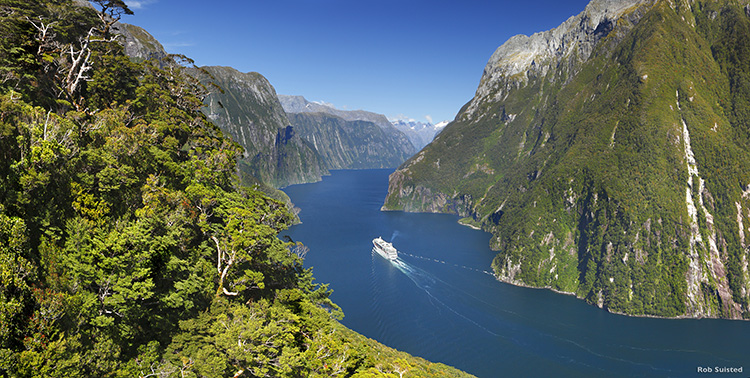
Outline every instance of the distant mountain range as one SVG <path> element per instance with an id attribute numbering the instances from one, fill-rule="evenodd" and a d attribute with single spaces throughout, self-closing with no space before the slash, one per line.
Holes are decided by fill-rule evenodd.
<path id="1" fill-rule="evenodd" d="M 394 126 L 405 134 L 416 148 L 420 150 L 432 141 L 438 133 L 440 133 L 449 122 L 450 121 L 443 121 L 436 124 L 420 122 L 412 119 L 406 120 L 397 119 L 390 121 Z"/>
<path id="2" fill-rule="evenodd" d="M 374 123 L 391 134 L 395 133 L 391 130 L 391 126 L 405 135 L 414 147 L 416 151 L 420 150 L 426 145 L 432 141 L 435 136 L 450 122 L 444 121 L 434 125 L 430 123 L 419 122 L 415 120 L 388 120 L 388 118 L 381 114 L 360 110 L 351 111 L 338 109 L 330 105 L 323 103 L 309 101 L 302 96 L 278 95 L 282 105 L 287 113 L 313 113 L 317 112 L 324 113 L 339 117 L 348 121 L 368 121 Z M 402 142 L 400 149 L 407 151 Z"/>
<path id="3" fill-rule="evenodd" d="M 328 169 L 394 168 L 418 151 L 405 133 L 396 128 L 384 115 L 361 110 L 350 111 L 340 110 L 330 106 L 308 101 L 302 96 L 279 95 L 279 99 L 293 126 L 307 142 L 311 143 L 321 155 Z"/>
<path id="4" fill-rule="evenodd" d="M 310 113 L 319 112 L 334 115 L 348 121 L 352 121 L 356 120 L 372 122 L 392 134 L 398 134 L 389 120 L 384 115 L 362 110 L 341 110 L 331 106 L 315 102 L 310 102 L 302 96 L 279 95 L 279 99 L 284 109 L 288 113 Z"/>
<path id="5" fill-rule="evenodd" d="M 211 92 L 205 99 L 204 114 L 245 149 L 245 153 L 238 162 L 238 169 L 246 184 L 260 184 L 264 190 L 277 196 L 282 195 L 272 189 L 294 184 L 318 181 L 332 169 L 395 168 L 417 151 L 407 135 L 398 129 L 383 115 L 365 111 L 342 111 L 326 105 L 309 102 L 300 96 L 277 96 L 274 87 L 259 73 L 242 73 L 233 68 L 213 66 L 191 69 L 192 74 Z M 117 31 L 124 36 L 127 54 L 136 59 L 167 59 L 167 55 L 160 43 L 144 30 L 136 26 L 118 23 Z"/>
<path id="6" fill-rule="evenodd" d="M 301 137 L 313 146 L 321 157 L 328 169 L 357 169 L 380 168 L 396 168 L 415 152 L 410 143 L 406 149 L 402 148 L 403 144 L 403 134 L 390 134 L 372 122 L 360 120 L 346 120 L 340 117 L 326 113 L 315 112 L 313 113 L 289 113 L 288 116 L 292 126 Z"/>

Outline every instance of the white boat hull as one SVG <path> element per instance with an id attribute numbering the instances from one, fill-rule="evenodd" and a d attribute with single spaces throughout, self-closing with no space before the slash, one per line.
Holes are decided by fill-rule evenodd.
<path id="1" fill-rule="evenodd" d="M 380 237 L 373 240 L 373 252 L 375 252 L 387 260 L 394 261 L 398 259 L 398 252 L 392 245 L 392 244 L 385 241 Z"/>

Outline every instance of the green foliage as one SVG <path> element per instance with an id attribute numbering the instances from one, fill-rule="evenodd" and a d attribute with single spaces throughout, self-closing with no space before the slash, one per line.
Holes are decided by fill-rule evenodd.
<path id="1" fill-rule="evenodd" d="M 294 221 L 285 204 L 240 184 L 235 172 L 242 150 L 199 112 L 205 90 L 174 60 L 162 69 L 152 62 L 133 63 L 115 41 L 90 40 L 91 67 L 81 88 L 60 97 L 61 83 L 45 72 L 71 64 L 48 47 L 87 39 L 94 25 L 106 37 L 111 20 L 130 12 L 122 1 L 96 1 L 105 17 L 98 26 L 92 12 L 66 1 L 2 2 L 0 64 L 8 75 L 0 87 L 0 375 L 18 377 L 83 376 L 109 377 L 158 376 L 170 377 L 257 376 L 348 376 L 380 366 L 408 366 L 411 371 L 443 371 L 458 377 L 456 370 L 409 357 L 363 339 L 335 322 L 342 316 L 340 308 L 330 301 L 328 286 L 314 283 L 310 269 L 302 269 L 302 244 L 282 241 L 276 235 Z M 34 39 L 35 29 L 24 16 L 55 25 L 55 36 Z"/>
<path id="2" fill-rule="evenodd" d="M 128 99 L 132 99 L 135 94 L 135 90 L 138 83 L 137 73 L 137 66 L 131 62 L 129 58 L 121 54 L 105 54 L 97 53 L 93 58 L 94 73 L 87 85 L 88 97 L 88 105 L 93 109 L 104 109 L 110 107 L 115 107 L 119 104 L 124 104 Z"/>

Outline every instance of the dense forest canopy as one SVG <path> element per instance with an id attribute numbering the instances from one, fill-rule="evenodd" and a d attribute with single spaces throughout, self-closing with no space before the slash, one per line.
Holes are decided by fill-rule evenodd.
<path id="1" fill-rule="evenodd" d="M 312 273 L 301 264 L 305 246 L 276 237 L 293 220 L 285 205 L 251 188 L 241 186 L 236 175 L 236 159 L 242 150 L 199 112 L 206 89 L 182 69 L 191 61 L 176 56 L 161 62 L 135 62 L 128 58 L 112 26 L 131 11 L 122 0 L 96 0 L 89 7 L 64 0 L 1 0 L 0 9 L 0 376 L 192 377 L 247 376 L 461 376 L 460 372 L 397 352 L 351 332 L 335 321 L 342 311 L 328 299 L 328 287 L 313 283 Z"/>

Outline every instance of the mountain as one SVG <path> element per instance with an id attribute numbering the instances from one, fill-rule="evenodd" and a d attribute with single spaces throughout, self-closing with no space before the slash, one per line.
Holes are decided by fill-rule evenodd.
<path id="1" fill-rule="evenodd" d="M 358 120 L 346 120 L 337 116 L 321 112 L 307 113 L 288 113 L 289 120 L 300 137 L 312 145 L 320 156 L 328 169 L 353 169 L 396 168 L 413 154 L 413 149 L 405 151 L 401 148 L 403 140 L 401 136 L 388 133 L 373 122 Z"/>
<path id="2" fill-rule="evenodd" d="M 115 31 L 124 37 L 125 54 L 128 56 L 137 60 L 149 60 L 162 61 L 167 58 L 167 54 L 162 44 L 143 28 L 133 25 L 125 23 L 115 23 Z"/>
<path id="3" fill-rule="evenodd" d="M 434 138 L 449 122 L 447 121 L 440 122 L 437 124 L 419 122 L 415 120 L 411 119 L 409 120 L 392 120 L 391 123 L 399 130 L 405 134 L 416 148 L 417 150 L 421 150 L 425 146 L 431 142 Z"/>
<path id="4" fill-rule="evenodd" d="M 492 232 L 491 247 L 499 251 L 492 264 L 498 279 L 514 284 L 548 288 L 571 294 L 612 312 L 646 316 L 750 318 L 750 277 L 748 273 L 750 209 L 750 102 L 750 6 L 733 1 L 593 0 L 580 15 L 571 17 L 556 29 L 528 36 L 514 36 L 496 50 L 487 64 L 475 95 L 436 139 L 391 175 L 384 209 L 454 213 L 464 217 L 460 222 Z"/>
<path id="5" fill-rule="evenodd" d="M 276 198 L 288 201 L 285 195 L 273 188 L 294 184 L 318 181 L 327 171 L 314 150 L 296 135 L 279 103 L 274 89 L 264 77 L 257 73 L 242 73 L 230 67 L 205 67 L 189 71 L 212 91 L 206 98 L 206 106 L 204 111 L 222 130 L 228 134 L 246 150 L 238 163 L 239 171 L 245 183 L 259 185 L 269 194 Z M 163 66 L 169 58 L 161 43 L 145 30 L 137 26 L 124 23 L 116 23 L 114 28 L 116 32 L 124 37 L 125 54 L 135 61 L 153 60 Z"/>
<path id="6" fill-rule="evenodd" d="M 113 32 L 122 36 L 121 42 L 125 49 L 125 54 L 132 59 L 139 61 L 151 59 L 157 61 L 161 61 L 168 56 L 163 46 L 160 42 L 144 29 L 135 25 L 119 22 L 115 22 L 112 26 Z M 85 0 L 73 0 L 71 3 L 78 7 L 86 8 L 97 13 L 97 8 L 89 1 Z"/>
<path id="7" fill-rule="evenodd" d="M 393 130 L 393 126 L 384 115 L 362 110 L 341 110 L 326 104 L 309 101 L 302 96 L 279 95 L 279 100 L 287 113 L 297 113 L 320 112 L 335 115 L 346 120 L 359 120 L 368 121 L 376 124 L 380 127 L 386 130 Z"/>
<path id="8" fill-rule="evenodd" d="M 397 143 L 394 147 L 401 151 L 409 156 L 417 152 L 414 146 L 405 135 L 394 127 L 393 125 L 384 115 L 362 110 L 358 110 L 350 111 L 337 109 L 331 106 L 308 101 L 304 97 L 300 96 L 279 95 L 279 99 L 284 109 L 288 113 L 324 113 L 336 116 L 348 121 L 365 121 L 372 122 L 380 128 Z"/>
<path id="9" fill-rule="evenodd" d="M 240 171 L 263 182 L 276 187 L 318 181 L 328 172 L 313 146 L 300 137 L 292 126 L 277 97 L 275 90 L 267 80 L 259 73 L 242 73 L 230 67 L 212 66 L 193 71 L 200 80 L 210 88 L 215 88 L 212 83 L 221 89 L 214 89 L 205 99 L 204 113 L 246 150 L 238 163 Z"/>

